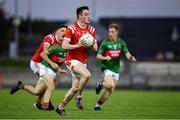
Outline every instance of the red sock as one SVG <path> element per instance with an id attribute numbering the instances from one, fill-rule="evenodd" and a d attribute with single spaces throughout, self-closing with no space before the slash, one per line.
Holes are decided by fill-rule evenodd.
<path id="1" fill-rule="evenodd" d="M 43 107 L 44 110 L 48 108 L 49 107 L 49 103 L 45 103 L 44 102 Z"/>
<path id="2" fill-rule="evenodd" d="M 101 105 L 105 102 L 103 100 L 99 99 L 97 103 L 100 105 Z"/>
<path id="3" fill-rule="evenodd" d="M 41 104 L 41 100 L 39 99 L 37 99 L 36 102 L 37 105 L 40 105 Z"/>
<path id="4" fill-rule="evenodd" d="M 64 109 L 64 108 L 66 104 L 66 103 L 62 101 L 59 105 L 59 109 Z"/>

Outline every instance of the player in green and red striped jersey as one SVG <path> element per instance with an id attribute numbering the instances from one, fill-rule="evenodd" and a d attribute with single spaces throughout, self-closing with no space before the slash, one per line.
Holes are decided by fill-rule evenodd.
<path id="1" fill-rule="evenodd" d="M 136 61 L 135 57 L 130 54 L 126 45 L 125 41 L 119 38 L 118 37 L 119 26 L 117 24 L 113 23 L 109 25 L 108 32 L 108 38 L 103 41 L 100 46 L 99 51 L 98 49 L 97 59 L 101 60 L 101 68 L 103 75 L 103 80 L 98 81 L 97 85 L 96 86 L 96 92 L 98 95 L 103 87 L 106 89 L 104 93 L 103 93 L 101 97 L 97 102 L 94 107 L 94 110 L 101 110 L 100 105 L 102 105 L 109 97 L 112 93 L 119 79 L 120 65 L 120 58 L 122 54 L 125 54 L 126 58 L 131 61 Z"/>

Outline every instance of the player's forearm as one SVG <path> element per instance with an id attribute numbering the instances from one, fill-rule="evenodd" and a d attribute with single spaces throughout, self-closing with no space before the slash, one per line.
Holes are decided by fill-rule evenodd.
<path id="1" fill-rule="evenodd" d="M 72 45 L 70 44 L 62 44 L 62 48 L 67 50 L 71 50 L 74 49 L 79 48 L 79 45 L 77 44 Z"/>
<path id="2" fill-rule="evenodd" d="M 48 57 L 48 56 L 45 52 L 41 52 L 40 56 L 41 56 L 42 59 L 51 65 L 52 63 L 52 62 Z"/>
<path id="3" fill-rule="evenodd" d="M 135 57 L 128 52 L 126 53 L 125 54 L 126 58 L 131 61 L 136 61 Z"/>
<path id="4" fill-rule="evenodd" d="M 102 56 L 101 54 L 97 54 L 96 58 L 100 60 L 106 60 L 106 57 Z"/>

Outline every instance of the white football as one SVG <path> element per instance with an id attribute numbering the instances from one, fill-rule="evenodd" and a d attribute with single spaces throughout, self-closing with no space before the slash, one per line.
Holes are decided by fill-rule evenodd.
<path id="1" fill-rule="evenodd" d="M 86 47 L 89 47 L 93 44 L 94 38 L 91 34 L 87 33 L 85 34 L 83 34 L 80 39 L 80 41 L 85 40 L 86 42 Z"/>

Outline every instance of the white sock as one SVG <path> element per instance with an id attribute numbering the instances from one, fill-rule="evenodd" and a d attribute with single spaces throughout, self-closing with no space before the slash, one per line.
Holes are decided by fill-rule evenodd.
<path id="1" fill-rule="evenodd" d="M 65 109 L 64 108 L 61 104 L 57 107 L 61 110 Z"/>
<path id="2" fill-rule="evenodd" d="M 79 99 L 82 98 L 82 95 L 77 95 L 78 100 Z"/>
<path id="3" fill-rule="evenodd" d="M 100 106 L 97 102 L 95 105 L 95 107 L 99 107 Z"/>

